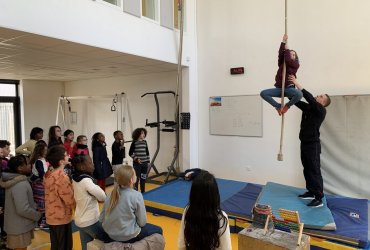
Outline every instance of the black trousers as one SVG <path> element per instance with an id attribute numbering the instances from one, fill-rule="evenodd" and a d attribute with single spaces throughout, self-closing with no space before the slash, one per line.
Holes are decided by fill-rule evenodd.
<path id="1" fill-rule="evenodd" d="M 323 195 L 323 179 L 321 173 L 320 157 L 321 151 L 321 146 L 320 142 L 315 142 L 311 143 L 301 143 L 301 160 L 303 167 L 303 172 L 306 183 L 306 189 L 313 194 L 314 194 L 316 199 L 322 199 Z"/>
<path id="2" fill-rule="evenodd" d="M 50 231 L 51 250 L 72 250 L 73 245 L 72 232 L 72 226 L 71 221 L 70 223 L 63 225 L 49 225 Z"/>
<path id="3" fill-rule="evenodd" d="M 138 190 L 138 185 L 140 180 L 140 189 L 141 193 L 144 193 L 145 191 L 145 185 L 147 176 L 148 166 L 149 163 L 146 162 L 141 164 L 134 162 L 133 166 L 137 177 L 137 180 L 134 186 L 135 190 Z"/>

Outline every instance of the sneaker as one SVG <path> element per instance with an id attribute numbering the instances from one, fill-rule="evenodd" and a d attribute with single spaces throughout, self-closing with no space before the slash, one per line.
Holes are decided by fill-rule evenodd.
<path id="1" fill-rule="evenodd" d="M 314 208 L 322 207 L 323 205 L 323 204 L 322 200 L 317 199 L 313 199 L 310 203 L 307 204 L 307 206 Z"/>
<path id="2" fill-rule="evenodd" d="M 282 114 L 282 113 L 280 108 L 276 108 L 277 111 L 280 117 Z"/>
<path id="3" fill-rule="evenodd" d="M 289 106 L 285 105 L 281 110 L 281 114 L 284 114 L 289 110 Z"/>
<path id="4" fill-rule="evenodd" d="M 305 194 L 298 195 L 299 198 L 304 199 L 315 199 L 315 197 L 312 193 L 308 192 L 303 193 Z"/>

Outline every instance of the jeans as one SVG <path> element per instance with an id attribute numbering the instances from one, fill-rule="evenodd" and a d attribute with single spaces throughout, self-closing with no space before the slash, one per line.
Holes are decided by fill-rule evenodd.
<path id="1" fill-rule="evenodd" d="M 78 227 L 80 235 L 82 250 L 87 250 L 87 243 L 94 240 L 94 239 L 98 239 L 105 242 L 109 241 L 110 238 L 109 237 L 105 232 L 102 227 L 100 222 L 99 221 L 94 224 L 86 227 Z"/>
<path id="2" fill-rule="evenodd" d="M 140 233 L 135 237 L 127 241 L 122 241 L 122 243 L 133 243 L 141 240 L 147 237 L 156 233 L 163 235 L 163 231 L 161 227 L 157 226 L 152 224 L 146 223 L 144 227 L 142 227 Z M 115 241 L 112 239 L 108 239 L 110 240 L 105 241 L 106 243 Z"/>
<path id="3" fill-rule="evenodd" d="M 281 97 L 282 88 L 272 88 L 270 89 L 266 89 L 262 91 L 261 90 L 260 96 L 266 101 L 274 107 L 274 108 L 279 109 L 281 108 L 281 104 L 277 102 L 272 98 L 275 97 Z M 303 97 L 303 93 L 299 90 L 294 87 L 288 87 L 284 89 L 284 96 L 289 98 L 290 99 L 288 103 L 286 103 L 286 104 L 289 108 L 296 103 Z"/>
<path id="4" fill-rule="evenodd" d="M 163 231 L 161 227 L 151 224 L 147 223 L 143 228 L 142 226 L 140 233 L 136 237 L 125 242 L 126 243 L 133 243 L 141 240 L 144 239 L 144 238 L 156 233 L 163 235 Z"/>
<path id="5" fill-rule="evenodd" d="M 141 164 L 134 162 L 133 166 L 137 177 L 137 181 L 136 182 L 134 185 L 135 190 L 138 190 L 139 180 L 140 182 L 140 189 L 141 193 L 144 193 L 145 191 L 145 185 L 147 176 L 148 166 L 149 163 L 147 162 L 141 163 Z"/>

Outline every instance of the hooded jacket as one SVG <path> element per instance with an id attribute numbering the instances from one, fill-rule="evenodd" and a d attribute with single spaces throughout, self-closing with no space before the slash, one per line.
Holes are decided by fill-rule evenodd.
<path id="1" fill-rule="evenodd" d="M 77 142 L 73 148 L 72 153 L 72 157 L 75 157 L 77 155 L 89 155 L 89 153 L 88 146 L 83 144 L 79 144 Z"/>
<path id="2" fill-rule="evenodd" d="M 44 179 L 45 197 L 45 209 L 46 221 L 48 225 L 64 225 L 70 223 L 72 220 L 72 211 L 75 207 L 75 201 L 73 195 L 73 188 L 71 182 L 69 178 L 65 173 L 63 167 L 59 167 L 51 172 L 45 175 Z"/>
<path id="3" fill-rule="evenodd" d="M 41 213 L 36 210 L 36 205 L 33 198 L 33 193 L 30 185 L 28 181 L 26 176 L 20 174 L 4 172 L 0 181 L 0 186 L 6 190 L 5 194 L 4 225 L 4 229 L 8 234 L 15 235 L 23 234 L 32 230 L 37 226 L 36 222 L 41 218 Z"/>
<path id="4" fill-rule="evenodd" d="M 72 175 L 73 182 L 74 196 L 76 202 L 75 217 L 75 224 L 79 227 L 87 227 L 94 224 L 99 221 L 99 216 L 100 214 L 98 201 L 104 201 L 106 197 L 105 193 L 98 185 L 94 184 L 92 177 L 86 174 L 76 171 L 76 173 Z"/>

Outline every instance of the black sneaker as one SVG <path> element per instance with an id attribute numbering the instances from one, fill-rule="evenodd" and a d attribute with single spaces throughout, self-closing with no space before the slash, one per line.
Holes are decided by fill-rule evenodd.
<path id="1" fill-rule="evenodd" d="M 315 197 L 312 193 L 308 192 L 303 193 L 305 194 L 298 195 L 299 198 L 304 199 L 315 199 Z"/>
<path id="2" fill-rule="evenodd" d="M 323 205 L 323 204 L 322 200 L 317 199 L 313 199 L 310 203 L 307 204 L 307 206 L 314 208 L 322 207 Z"/>

